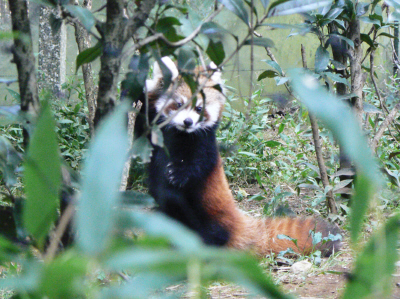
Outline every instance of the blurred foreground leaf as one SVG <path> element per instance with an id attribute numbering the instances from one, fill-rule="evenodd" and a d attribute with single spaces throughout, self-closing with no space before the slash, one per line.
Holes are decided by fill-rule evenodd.
<path id="1" fill-rule="evenodd" d="M 42 110 L 36 125 L 35 130 L 30 142 L 24 165 L 25 171 L 25 190 L 27 198 L 25 204 L 23 212 L 23 219 L 24 225 L 27 230 L 37 241 L 40 247 L 43 246 L 46 237 L 53 224 L 57 217 L 57 210 L 59 206 L 59 192 L 61 184 L 61 164 L 58 146 L 58 139 L 55 130 L 55 122 L 48 103 L 43 101 Z"/>
<path id="2" fill-rule="evenodd" d="M 128 138 L 126 124 L 126 115 L 129 105 L 126 103 L 120 105 L 113 114 L 106 119 L 100 126 L 97 132 L 95 139 L 90 148 L 87 160 L 83 171 L 84 177 L 82 184 L 82 194 L 79 203 L 76 220 L 78 235 L 79 233 L 78 244 L 87 254 L 99 254 L 104 250 L 108 243 L 113 226 L 115 213 L 114 209 L 120 195 L 118 189 L 120 184 L 122 171 L 127 158 L 128 142 Z"/>
<path id="3" fill-rule="evenodd" d="M 400 214 L 397 214 L 386 223 L 383 228 L 374 234 L 359 257 L 357 259 L 355 269 L 351 275 L 343 297 L 344 299 L 373 298 L 388 298 L 392 290 L 392 275 L 395 269 L 395 263 L 398 259 L 398 254 L 397 250 L 400 227 Z"/>

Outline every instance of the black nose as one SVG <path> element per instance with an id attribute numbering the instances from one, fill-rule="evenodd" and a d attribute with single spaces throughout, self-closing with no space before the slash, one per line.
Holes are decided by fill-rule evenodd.
<path id="1" fill-rule="evenodd" d="M 187 126 L 187 128 L 193 125 L 193 120 L 190 118 L 188 118 L 183 121 L 186 128 Z"/>

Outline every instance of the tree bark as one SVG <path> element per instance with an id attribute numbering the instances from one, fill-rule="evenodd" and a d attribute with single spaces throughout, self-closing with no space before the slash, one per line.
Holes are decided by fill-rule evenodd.
<path id="1" fill-rule="evenodd" d="M 393 76 L 394 76 L 398 75 L 399 65 L 399 36 L 400 38 L 399 29 L 399 21 L 395 21 L 394 24 L 394 35 L 395 37 L 393 41 L 394 45 L 393 62 L 394 66 L 393 67 Z"/>
<path id="2" fill-rule="evenodd" d="M 35 118 L 37 116 L 39 109 L 39 103 L 36 73 L 35 62 L 35 58 L 33 53 L 33 49 L 27 3 L 25 0 L 9 0 L 9 5 L 11 13 L 12 25 L 13 32 L 17 32 L 20 34 L 14 36 L 13 61 L 17 67 L 19 84 L 19 88 L 21 100 L 21 110 L 27 113 L 29 117 Z M 27 146 L 29 137 L 26 130 L 24 130 L 24 145 Z"/>
<path id="3" fill-rule="evenodd" d="M 1 4 L 0 8 L 1 18 L 1 29 L 5 31 L 10 30 L 11 28 L 10 15 L 10 11 L 8 6 L 8 2 L 5 0 L 1 0 L 0 4 Z"/>
<path id="4" fill-rule="evenodd" d="M 362 44 L 360 33 L 360 22 L 358 18 L 356 18 L 349 22 L 349 38 L 353 41 L 354 45 L 354 49 L 350 49 L 350 59 L 351 81 L 351 92 L 357 96 L 352 98 L 351 103 L 360 124 L 362 124 L 363 108 L 363 100 L 362 91 L 365 80 L 365 78 L 362 72 L 362 58 L 363 52 L 361 44 Z"/>
<path id="5" fill-rule="evenodd" d="M 51 27 L 50 20 L 52 15 L 59 15 L 59 8 L 42 7 L 40 8 L 39 27 L 39 64 L 38 64 L 41 77 L 39 81 L 39 92 L 45 89 L 49 90 L 59 97 L 62 91 L 62 85 L 65 81 L 66 67 L 66 30 L 64 22 L 62 22 L 58 32 L 54 32 Z"/>
<path id="6" fill-rule="evenodd" d="M 101 67 L 99 75 L 99 87 L 97 101 L 97 106 L 94 121 L 96 127 L 101 119 L 114 108 L 118 93 L 117 88 L 123 48 L 128 40 L 144 23 L 147 19 L 151 10 L 155 6 L 156 0 L 141 1 L 132 18 L 127 21 L 125 11 L 125 0 L 107 0 L 107 16 L 106 23 L 102 26 L 97 26 L 103 38 L 104 44 L 103 52 L 101 58 Z"/>
<path id="7" fill-rule="evenodd" d="M 97 87 L 95 86 L 92 71 L 92 67 L 91 63 L 82 65 L 83 81 L 84 80 L 86 99 L 89 113 L 88 118 L 89 125 L 91 136 L 95 135 L 94 134 L 94 118 L 96 109 Z M 91 47 L 91 40 L 90 35 L 83 25 L 78 22 L 74 22 L 75 32 L 75 36 L 79 51 L 79 53 Z M 92 0 L 84 0 L 82 7 L 91 10 L 92 6 Z M 75 5 L 79 5 L 79 2 L 75 0 Z"/>
<path id="8" fill-rule="evenodd" d="M 314 143 L 316 155 L 317 160 L 320 172 L 320 176 L 324 187 L 325 188 L 330 185 L 322 153 L 322 149 L 320 141 L 319 130 L 317 120 L 314 115 L 309 112 L 309 117 L 311 125 Z M 332 189 L 326 193 L 326 200 L 328 211 L 334 214 L 337 214 L 337 208 Z M 303 68 L 307 69 L 307 65 L 304 46 L 301 44 L 301 52 L 302 56 Z"/>

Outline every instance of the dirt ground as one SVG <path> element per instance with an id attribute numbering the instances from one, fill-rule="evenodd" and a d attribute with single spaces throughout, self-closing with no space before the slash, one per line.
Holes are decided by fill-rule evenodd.
<path id="1" fill-rule="evenodd" d="M 305 275 L 293 274 L 288 264 L 279 264 L 274 266 L 271 272 L 271 266 L 267 267 L 261 261 L 261 266 L 267 270 L 279 284 L 284 292 L 291 294 L 298 298 L 307 299 L 327 298 L 332 299 L 340 298 L 344 291 L 347 279 L 347 274 L 352 271 L 353 256 L 345 237 L 341 251 L 333 257 L 328 258 L 324 258 L 320 266 L 315 266 Z M 229 285 L 211 285 L 209 289 L 210 298 L 216 299 L 235 298 L 239 299 L 252 297 L 245 290 L 235 286 Z M 241 209 L 256 217 L 262 216 L 262 205 L 258 202 L 249 202 L 244 200 L 238 203 Z M 396 272 L 393 276 L 393 289 L 392 298 L 400 299 L 400 263 L 397 263 Z M 295 198 L 291 198 L 289 206 L 294 212 L 301 215 L 307 215 L 303 208 Z M 256 194 L 258 189 L 250 188 L 245 191 L 251 195 Z"/>

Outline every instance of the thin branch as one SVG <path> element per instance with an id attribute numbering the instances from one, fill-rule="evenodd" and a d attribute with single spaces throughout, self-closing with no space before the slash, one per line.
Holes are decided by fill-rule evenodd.
<path id="1" fill-rule="evenodd" d="M 389 125 L 393 120 L 397 113 L 400 108 L 400 103 L 396 104 L 382 123 L 373 139 L 372 138 L 371 144 L 371 148 L 374 152 L 375 151 L 379 142 L 379 141 L 383 135 L 384 132 Z"/>
<path id="2" fill-rule="evenodd" d="M 61 241 L 61 239 L 71 220 L 75 212 L 75 205 L 71 202 L 66 209 L 61 217 L 58 225 L 56 229 L 52 235 L 50 240 L 50 244 L 45 255 L 44 259 L 47 263 L 53 260 L 58 248 L 58 246 Z"/>
<path id="3" fill-rule="evenodd" d="M 105 4 L 98 9 L 92 12 L 95 13 L 100 12 L 101 11 L 107 7 L 107 4 Z"/>
<path id="4" fill-rule="evenodd" d="M 331 184 L 329 182 L 326 169 L 325 164 L 322 153 L 322 149 L 320 141 L 319 130 L 317 120 L 313 114 L 309 112 L 309 116 L 312 132 L 313 137 L 316 156 L 320 172 L 320 175 L 324 189 Z M 337 209 L 336 204 L 332 190 L 330 190 L 326 195 L 326 200 L 328 211 L 330 210 L 333 214 L 337 214 Z M 303 66 L 306 70 L 307 66 L 306 57 L 305 53 L 305 49 L 303 45 L 301 45 L 301 53 L 303 64 Z"/>
<path id="5" fill-rule="evenodd" d="M 375 50 L 377 49 L 371 49 L 370 58 L 370 72 L 371 80 L 374 86 L 377 97 L 380 103 L 380 104 L 382 111 L 384 111 L 388 114 L 389 112 L 382 100 L 380 92 L 378 87 L 377 86 L 374 75 L 374 62 Z M 375 28 L 374 32 L 373 41 L 375 42 L 377 30 Z"/>
<path id="6" fill-rule="evenodd" d="M 195 38 L 196 38 L 201 29 L 203 24 L 210 21 L 216 17 L 222 10 L 224 6 L 221 6 L 209 16 L 206 18 L 204 20 L 192 33 L 185 38 L 177 42 L 170 42 L 162 33 L 158 33 L 154 32 L 151 28 L 147 27 L 151 32 L 152 30 L 153 35 L 146 38 L 142 40 L 135 44 L 130 48 L 123 54 L 123 58 L 129 57 L 135 53 L 135 51 L 150 43 L 155 41 L 159 39 L 163 40 L 168 46 L 173 47 L 178 47 L 183 45 L 191 41 Z"/>

